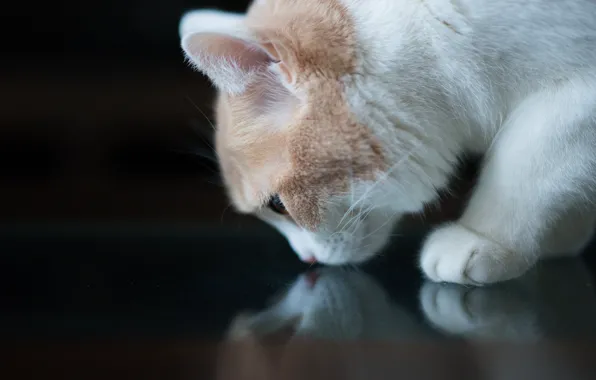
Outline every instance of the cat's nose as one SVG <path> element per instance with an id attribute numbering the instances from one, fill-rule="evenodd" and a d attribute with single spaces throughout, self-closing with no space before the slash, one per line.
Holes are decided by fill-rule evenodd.
<path id="1" fill-rule="evenodd" d="M 318 262 L 316 258 L 313 256 L 311 256 L 303 260 L 305 263 L 313 265 L 317 263 Z"/>

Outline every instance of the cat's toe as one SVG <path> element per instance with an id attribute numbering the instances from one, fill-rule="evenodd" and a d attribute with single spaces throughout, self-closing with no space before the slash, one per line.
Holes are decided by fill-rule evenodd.
<path id="1" fill-rule="evenodd" d="M 436 282 L 445 282 L 469 285 L 480 285 L 504 281 L 517 277 L 529 269 L 532 263 L 525 260 L 520 256 L 481 236 L 463 226 L 455 223 L 447 225 L 434 231 L 424 243 L 420 259 L 421 268 L 429 279 Z"/>

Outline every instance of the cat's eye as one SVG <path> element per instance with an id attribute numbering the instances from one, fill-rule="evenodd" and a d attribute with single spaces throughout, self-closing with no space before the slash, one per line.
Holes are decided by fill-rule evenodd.
<path id="1" fill-rule="evenodd" d="M 275 212 L 282 215 L 286 215 L 289 213 L 288 212 L 285 206 L 278 195 L 276 194 L 271 197 L 268 203 L 268 207 Z"/>

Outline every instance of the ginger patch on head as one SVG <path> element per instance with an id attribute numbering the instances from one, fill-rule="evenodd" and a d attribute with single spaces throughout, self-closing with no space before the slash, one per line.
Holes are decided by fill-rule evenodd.
<path id="1" fill-rule="evenodd" d="M 329 196 L 346 193 L 353 180 L 372 180 L 376 172 L 385 169 L 385 161 L 380 144 L 367 128 L 356 121 L 352 115 L 344 99 L 341 87 L 335 83 L 327 85 L 321 83 L 321 87 L 313 95 L 310 110 L 299 121 L 298 125 L 291 128 L 289 147 L 292 166 L 292 176 L 282 184 L 282 193 L 294 194 L 290 199 L 290 209 L 297 209 L 301 210 L 295 217 L 300 224 L 309 229 L 315 229 L 320 222 Z"/>
<path id="2" fill-rule="evenodd" d="M 217 114 L 216 147 L 224 180 L 233 204 L 240 212 L 251 213 L 266 205 L 272 196 L 278 196 L 291 218 L 302 227 L 315 231 L 322 221 L 331 196 L 347 193 L 353 180 L 373 180 L 376 173 L 386 168 L 385 158 L 379 141 L 366 126 L 359 123 L 349 108 L 342 79 L 354 73 L 358 63 L 357 42 L 353 21 L 344 6 L 337 0 L 280 0 L 255 2 L 249 10 L 245 22 L 254 43 L 262 47 L 268 58 L 255 64 L 257 68 L 246 74 L 251 76 L 242 92 L 221 92 L 217 101 Z"/>

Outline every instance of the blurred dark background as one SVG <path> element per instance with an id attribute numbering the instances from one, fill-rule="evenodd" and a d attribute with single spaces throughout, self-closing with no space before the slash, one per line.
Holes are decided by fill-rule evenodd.
<path id="1" fill-rule="evenodd" d="M 218 188 L 209 184 L 216 165 L 200 155 L 209 150 L 212 87 L 202 76 L 191 71 L 184 62 L 177 33 L 178 21 L 184 11 L 202 6 L 241 11 L 248 5 L 245 1 L 124 1 L 115 1 L 24 4 L 21 10 L 4 13 L 15 25 L 6 37 L 0 71 L 0 214 L 3 222 L 108 222 L 117 221 L 204 222 L 221 218 L 221 212 L 227 205 Z"/>

